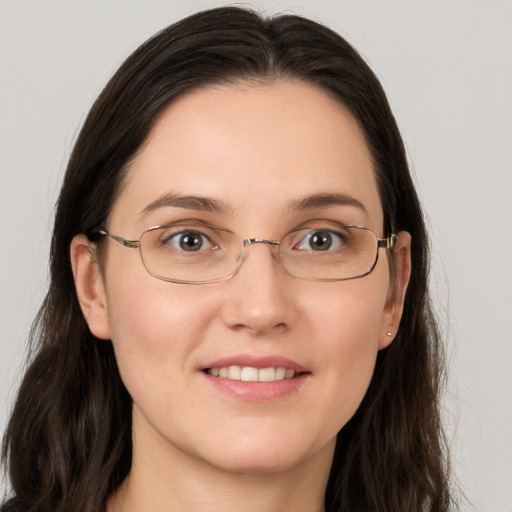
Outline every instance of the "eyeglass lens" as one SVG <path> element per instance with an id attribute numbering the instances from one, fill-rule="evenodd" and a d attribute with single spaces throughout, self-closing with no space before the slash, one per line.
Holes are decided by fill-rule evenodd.
<path id="1" fill-rule="evenodd" d="M 143 233 L 140 240 L 141 244 L 140 249 L 143 262 L 148 271 L 156 277 L 171 281 L 196 283 L 218 281 L 228 278 L 237 272 L 250 249 L 250 244 L 245 245 L 240 237 L 229 231 L 209 226 L 197 225 L 174 225 L 161 227 L 151 228 Z M 378 239 L 373 231 L 360 227 L 335 225 L 299 229 L 286 234 L 279 243 L 272 246 L 285 269 L 291 275 L 298 278 L 314 280 L 336 280 L 351 279 L 365 275 L 372 270 L 376 262 L 378 253 Z"/>

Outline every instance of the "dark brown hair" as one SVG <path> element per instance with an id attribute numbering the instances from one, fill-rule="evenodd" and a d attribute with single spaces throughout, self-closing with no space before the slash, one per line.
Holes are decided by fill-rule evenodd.
<path id="1" fill-rule="evenodd" d="M 174 99 L 201 86 L 245 80 L 270 81 L 277 79 L 301 80 L 319 86 L 351 110 L 362 129 L 371 152 L 384 214 L 386 234 L 406 229 L 412 236 L 412 272 L 401 323 L 395 341 L 379 354 L 370 387 L 358 411 L 340 433 L 325 498 L 328 512 L 392 512 L 447 511 L 450 505 L 447 462 L 439 413 L 439 395 L 443 372 L 442 346 L 428 298 L 428 241 L 421 210 L 409 172 L 402 139 L 380 83 L 360 55 L 338 34 L 315 22 L 291 14 L 266 18 L 249 10 L 231 7 L 200 12 L 164 29 L 136 50 L 122 65 L 93 105 L 72 152 L 57 206 L 50 261 L 51 280 L 49 290 L 32 330 L 32 357 L 20 389 L 4 439 L 3 456 L 14 495 L 7 505 L 9 510 L 28 512 L 97 512 L 104 509 L 108 495 L 118 487 L 131 469 L 131 399 L 120 378 L 111 343 L 96 339 L 88 329 L 76 297 L 69 256 L 70 243 L 75 234 L 84 233 L 94 242 L 101 243 L 94 234 L 104 227 L 131 158 L 142 145 L 160 113 Z"/>

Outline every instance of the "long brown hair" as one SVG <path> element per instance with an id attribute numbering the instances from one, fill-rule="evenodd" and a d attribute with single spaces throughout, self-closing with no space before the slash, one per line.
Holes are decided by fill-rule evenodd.
<path id="1" fill-rule="evenodd" d="M 327 512 L 392 512 L 447 511 L 450 506 L 447 460 L 439 412 L 439 401 L 443 372 L 442 346 L 428 297 L 428 241 L 420 205 L 411 179 L 402 140 L 382 87 L 364 60 L 344 39 L 323 25 L 291 14 L 266 18 L 246 9 L 227 7 L 197 13 L 157 33 L 127 59 L 107 85 L 91 109 L 72 152 L 57 206 L 50 258 L 50 288 L 32 328 L 32 357 L 24 378 L 4 438 L 3 459 L 10 478 L 13 497 L 6 506 L 22 512 L 97 512 L 104 509 L 107 497 L 128 475 L 131 465 L 131 399 L 120 378 L 111 343 L 97 339 L 90 332 L 78 305 L 69 258 L 69 246 L 74 235 L 84 233 L 94 242 L 101 243 L 94 234 L 105 225 L 128 164 L 143 143 L 161 111 L 177 97 L 205 85 L 245 80 L 270 81 L 276 78 L 305 81 L 322 88 L 351 110 L 363 131 L 372 155 L 385 221 L 385 232 L 407 230 L 412 236 L 412 273 L 400 327 L 394 342 L 379 354 L 370 387 L 358 411 L 339 434 L 325 500 Z"/>

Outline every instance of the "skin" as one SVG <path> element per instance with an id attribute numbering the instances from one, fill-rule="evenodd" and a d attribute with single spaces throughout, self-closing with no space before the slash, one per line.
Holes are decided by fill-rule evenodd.
<path id="1" fill-rule="evenodd" d="M 391 280 L 386 249 L 381 249 L 374 272 L 360 279 L 338 282 L 315 282 L 291 278 L 277 262 L 269 245 L 252 245 L 238 274 L 228 281 L 198 286 L 169 283 L 152 277 L 143 267 L 138 252 L 109 240 L 100 267 L 89 255 L 94 249 L 82 234 L 73 239 L 71 255 L 78 296 L 91 331 L 98 337 L 112 340 L 123 380 L 133 399 L 133 467 L 128 479 L 108 503 L 108 511 L 230 511 L 321 511 L 337 433 L 355 413 L 369 385 L 378 351 L 389 345 L 398 327 L 410 269 L 410 236 L 401 232 L 394 250 L 397 272 Z M 129 167 L 127 178 L 108 220 L 109 232 L 136 240 L 145 228 L 181 219 L 196 219 L 230 229 L 244 238 L 257 237 L 277 240 L 292 229 L 315 218 L 368 226 L 382 238 L 383 215 L 370 155 L 361 131 L 349 111 L 317 87 L 299 82 L 277 81 L 262 85 L 243 83 L 194 91 L 174 102 L 159 118 L 147 140 Z M 309 375 L 297 390 L 275 400 L 249 401 L 219 391 L 201 371 L 210 361 L 237 354 L 285 356 L 307 368 Z M 216 198 L 227 205 L 226 211 L 213 212 L 165 206 L 141 215 L 147 205 L 169 193 Z M 289 204 L 313 193 L 343 193 L 362 203 L 364 210 L 348 204 L 294 211 Z"/>

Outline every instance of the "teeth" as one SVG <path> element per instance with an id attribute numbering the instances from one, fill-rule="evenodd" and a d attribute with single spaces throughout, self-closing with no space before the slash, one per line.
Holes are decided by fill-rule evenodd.
<path id="1" fill-rule="evenodd" d="M 259 370 L 258 380 L 261 382 L 272 382 L 276 380 L 276 373 L 275 368 L 265 368 Z"/>
<path id="2" fill-rule="evenodd" d="M 258 369 L 250 367 L 243 367 L 241 370 L 241 376 L 240 380 L 248 382 L 255 382 L 259 380 L 259 373 Z"/>
<path id="3" fill-rule="evenodd" d="M 239 380 L 247 382 L 272 382 L 287 379 L 292 379 L 295 375 L 295 371 L 292 369 L 287 369 L 283 367 L 271 367 L 259 369 L 251 367 L 244 367 L 234 365 L 227 367 L 222 367 L 212 368 L 208 370 L 208 374 L 222 378 L 227 378 L 233 380 Z"/>
<path id="4" fill-rule="evenodd" d="M 237 366 L 229 366 L 228 369 L 228 373 L 227 378 L 234 380 L 241 380 L 241 367 Z"/>
<path id="5" fill-rule="evenodd" d="M 286 376 L 286 369 L 282 367 L 278 367 L 275 371 L 275 379 L 278 380 L 284 380 Z"/>

